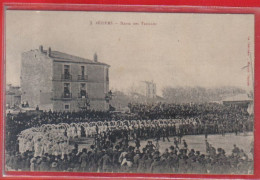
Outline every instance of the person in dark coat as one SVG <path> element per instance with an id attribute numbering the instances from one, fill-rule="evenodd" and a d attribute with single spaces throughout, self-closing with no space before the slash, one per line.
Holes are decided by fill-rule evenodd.
<path id="1" fill-rule="evenodd" d="M 113 172 L 118 172 L 118 171 L 120 167 L 119 159 L 121 152 L 119 150 L 119 146 L 117 145 L 116 144 L 115 149 L 113 152 L 112 156 L 113 168 Z"/>
<path id="2" fill-rule="evenodd" d="M 138 173 L 142 173 L 146 171 L 146 165 L 145 161 L 148 159 L 148 155 L 147 154 L 143 154 L 141 159 L 139 159 L 139 162 L 137 170 Z"/>
<path id="3" fill-rule="evenodd" d="M 89 172 L 97 172 L 98 170 L 98 154 L 95 150 L 90 152 L 92 153 L 89 155 Z"/>
<path id="4" fill-rule="evenodd" d="M 143 172 L 150 173 L 151 173 L 151 165 L 154 160 L 153 159 L 152 155 L 150 154 L 149 154 L 147 159 L 145 161 L 145 171 Z"/>
<path id="5" fill-rule="evenodd" d="M 183 147 L 184 151 L 183 151 L 186 155 L 188 151 L 188 146 L 185 140 L 183 140 L 183 144 L 184 148 Z"/>
<path id="6" fill-rule="evenodd" d="M 64 159 L 63 157 L 62 163 L 60 167 L 61 167 L 61 171 L 64 171 L 62 172 L 67 171 L 68 171 L 69 167 L 69 162 L 67 154 L 64 154 Z"/>
<path id="7" fill-rule="evenodd" d="M 136 172 L 139 165 L 139 162 L 141 158 L 140 151 L 138 150 L 137 149 L 134 157 L 133 160 L 133 169 L 132 167 L 134 173 L 135 172 Z"/>
<path id="8" fill-rule="evenodd" d="M 140 147 L 140 141 L 137 137 L 135 140 L 135 145 L 138 150 Z"/>
<path id="9" fill-rule="evenodd" d="M 174 144 L 177 150 L 178 149 L 180 148 L 178 146 L 179 142 L 176 138 L 175 136 L 174 138 Z"/>
<path id="10" fill-rule="evenodd" d="M 155 154 L 153 159 L 154 159 L 151 165 L 150 170 L 151 173 L 161 173 L 163 169 L 163 165 L 162 167 L 163 164 L 161 160 L 160 161 L 160 157 L 158 153 Z"/>
<path id="11" fill-rule="evenodd" d="M 20 160 L 19 155 L 17 152 L 16 155 L 14 157 L 12 164 L 12 168 L 16 170 L 17 172 L 19 168 L 19 162 Z"/>
<path id="12" fill-rule="evenodd" d="M 24 164 L 24 171 L 30 171 L 30 157 L 28 156 L 26 157 L 24 158 L 26 158 Z"/>
<path id="13" fill-rule="evenodd" d="M 80 167 L 80 171 L 84 172 L 87 171 L 87 165 L 88 159 L 87 150 L 85 147 L 82 151 L 82 153 L 79 158 Z"/>
<path id="14" fill-rule="evenodd" d="M 47 159 L 45 156 L 41 158 L 43 159 L 42 160 L 39 166 L 39 171 L 50 171 L 50 165 L 48 161 L 47 163 Z"/>
<path id="15" fill-rule="evenodd" d="M 106 151 L 105 153 L 101 158 L 99 161 L 99 165 L 101 172 L 112 172 L 112 160 Z"/>
<path id="16" fill-rule="evenodd" d="M 169 133 L 168 126 L 162 129 L 164 130 L 162 130 L 163 136 L 163 142 L 165 141 L 165 137 L 168 141 L 169 142 L 170 142 L 169 137 Z"/>
<path id="17" fill-rule="evenodd" d="M 52 161 L 54 162 L 51 162 L 50 169 L 50 171 L 55 172 L 59 171 L 58 164 L 56 161 Z"/>

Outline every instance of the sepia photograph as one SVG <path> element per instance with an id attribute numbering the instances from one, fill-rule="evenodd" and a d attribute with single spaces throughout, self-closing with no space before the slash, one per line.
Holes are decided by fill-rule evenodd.
<path id="1" fill-rule="evenodd" d="M 5 94 L 4 105 L 5 109 L 4 122 L 4 172 L 16 171 L 23 172 L 62 172 L 66 172 L 129 173 L 184 174 L 205 174 L 250 175 L 254 174 L 254 102 L 255 18 L 254 14 L 185 13 L 131 12 L 14 10 L 5 10 Z"/>

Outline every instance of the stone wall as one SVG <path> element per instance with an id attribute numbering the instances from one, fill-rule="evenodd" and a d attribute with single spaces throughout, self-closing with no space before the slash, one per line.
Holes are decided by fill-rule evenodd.
<path id="1" fill-rule="evenodd" d="M 43 53 L 39 50 L 32 50 L 21 54 L 23 55 L 22 56 L 21 65 L 21 89 L 22 93 L 21 100 L 23 102 L 28 102 L 30 107 L 35 108 L 37 105 L 42 109 L 41 105 L 46 106 L 51 106 L 52 86 L 52 59 L 50 59 L 47 55 Z M 40 101 L 44 99 L 46 101 Z"/>

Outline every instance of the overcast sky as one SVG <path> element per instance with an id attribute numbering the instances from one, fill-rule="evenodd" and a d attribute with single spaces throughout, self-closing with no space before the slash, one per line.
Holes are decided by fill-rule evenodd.
<path id="1" fill-rule="evenodd" d="M 206 14 L 164 13 L 135 13 L 113 12 L 84 12 L 40 11 L 20 11 L 8 10 L 6 13 L 6 82 L 16 85 L 20 85 L 20 69 L 21 53 L 32 49 L 36 49 L 42 44 L 45 50 L 49 47 L 55 50 L 90 59 L 93 59 L 93 54 L 96 52 L 100 61 L 111 65 L 110 72 L 110 89 L 126 90 L 135 83 L 145 80 L 154 81 L 160 94 L 163 87 L 170 86 L 200 86 L 204 87 L 231 86 L 238 86 L 246 89 L 247 70 L 240 69 L 248 63 L 248 44 L 250 44 L 250 50 L 254 58 L 254 15 Z M 104 25 L 96 24 L 97 21 L 111 21 L 114 25 Z M 130 22 L 132 25 L 120 25 L 120 22 Z M 142 25 L 142 22 L 154 23 L 157 25 Z M 133 25 L 134 22 L 140 23 L 138 25 Z"/>

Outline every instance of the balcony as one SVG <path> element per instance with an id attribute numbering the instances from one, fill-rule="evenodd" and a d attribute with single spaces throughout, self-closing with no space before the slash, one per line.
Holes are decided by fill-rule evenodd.
<path id="1" fill-rule="evenodd" d="M 61 77 L 62 80 L 70 80 L 68 81 L 72 80 L 72 75 L 70 74 L 62 74 Z"/>
<path id="2" fill-rule="evenodd" d="M 88 80 L 88 76 L 86 75 L 78 75 L 78 80 L 81 81 L 87 81 Z"/>
<path id="3" fill-rule="evenodd" d="M 83 91 L 82 93 L 78 93 L 78 98 L 84 99 L 88 99 L 88 95 L 85 91 L 85 94 Z"/>
<path id="4" fill-rule="evenodd" d="M 56 95 L 51 98 L 53 100 L 54 100 L 69 101 L 73 99 L 72 97 L 72 93 L 63 93 L 60 95 Z"/>
<path id="5" fill-rule="evenodd" d="M 63 93 L 61 98 L 64 99 L 71 99 L 72 97 L 72 93 Z"/>

